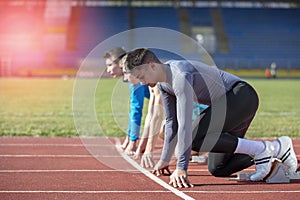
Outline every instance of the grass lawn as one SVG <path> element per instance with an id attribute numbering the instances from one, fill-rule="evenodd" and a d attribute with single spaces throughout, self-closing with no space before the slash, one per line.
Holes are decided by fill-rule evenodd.
<path id="1" fill-rule="evenodd" d="M 72 103 L 74 79 L 42 79 L 35 78 L 31 79 L 0 79 L 0 136 L 45 136 L 49 137 L 60 136 L 69 137 L 78 136 L 74 123 Z M 260 106 L 257 114 L 248 132 L 248 137 L 254 138 L 265 137 L 272 138 L 281 135 L 287 135 L 300 138 L 300 79 L 279 79 L 275 80 L 257 79 L 247 79 L 256 89 L 260 97 Z M 97 87 L 95 94 L 94 108 L 97 119 L 102 130 L 98 133 L 110 136 L 124 136 L 127 124 L 128 98 L 128 89 L 127 85 L 116 79 L 101 79 L 101 83 Z M 144 116 L 146 115 L 147 105 L 144 109 Z"/>

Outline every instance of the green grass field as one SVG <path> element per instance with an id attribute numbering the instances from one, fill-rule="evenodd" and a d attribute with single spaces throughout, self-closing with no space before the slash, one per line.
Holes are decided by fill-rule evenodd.
<path id="1" fill-rule="evenodd" d="M 0 79 L 0 136 L 43 136 L 52 137 L 56 136 L 73 137 L 78 136 L 74 123 L 72 105 L 72 100 L 74 79 L 37 79 Z M 257 114 L 247 134 L 249 138 L 258 138 L 265 137 L 272 138 L 281 135 L 287 135 L 300 138 L 300 79 L 279 79 L 275 80 L 255 79 L 247 79 L 258 91 L 260 98 L 260 106 Z M 103 134 L 110 136 L 124 136 L 124 130 L 126 129 L 128 102 L 128 89 L 126 85 L 115 79 L 102 79 L 100 84 L 95 93 L 95 109 Z M 121 99 L 119 104 L 116 103 L 116 99 Z M 144 112 L 146 115 L 146 106 Z M 121 95 L 120 91 L 124 92 Z"/>

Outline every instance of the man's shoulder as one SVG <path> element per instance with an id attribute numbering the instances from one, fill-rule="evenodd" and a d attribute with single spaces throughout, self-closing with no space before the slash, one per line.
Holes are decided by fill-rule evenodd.
<path id="1" fill-rule="evenodd" d="M 181 65 L 185 65 L 189 63 L 187 60 L 169 60 L 164 63 L 166 64 L 171 65 L 174 66 L 172 65 L 176 66 Z"/>

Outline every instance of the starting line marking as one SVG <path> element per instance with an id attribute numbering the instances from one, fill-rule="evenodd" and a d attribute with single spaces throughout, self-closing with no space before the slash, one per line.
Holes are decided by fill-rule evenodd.
<path id="1" fill-rule="evenodd" d="M 66 193 L 85 194 L 92 194 L 109 193 L 166 193 L 166 192 L 170 193 L 172 191 L 164 191 L 155 190 L 151 191 L 0 191 L 0 193 Z"/>
<path id="2" fill-rule="evenodd" d="M 58 144 L 52 143 L 54 144 L 40 143 L 0 143 L 0 146 L 32 146 L 37 146 L 54 147 L 86 147 L 86 146 L 88 147 L 111 146 L 110 144 L 82 144 L 84 143 L 72 144 L 64 143 Z M 293 147 L 296 148 L 300 147 L 300 144 L 294 144 Z"/>
<path id="3" fill-rule="evenodd" d="M 135 190 L 133 191 L 42 191 L 44 190 L 38 191 L 16 191 L 10 190 L 12 191 L 0 191 L 0 193 L 61 193 L 80 194 L 91 194 L 118 193 L 171 193 L 172 191 L 159 190 L 155 190 L 145 191 L 146 190 L 140 191 Z M 257 194 L 276 193 L 300 193 L 300 190 L 282 191 L 269 190 L 267 191 L 235 191 L 237 190 L 232 191 L 228 190 L 222 191 L 201 191 L 193 190 L 184 191 L 187 193 L 193 193 L 212 194 Z"/>
<path id="4" fill-rule="evenodd" d="M 33 157 L 44 158 L 42 157 L 49 158 L 47 157 L 54 158 L 92 158 L 97 157 L 95 158 L 100 157 L 115 157 L 117 158 L 122 156 L 101 155 L 93 155 L 89 154 L 83 155 L 85 154 L 81 155 L 48 155 L 44 154 L 46 155 L 25 154 L 23 155 L 0 155 L 0 157 L 5 157 L 10 158 L 8 157 L 19 158 L 24 158 L 29 157 L 29 158 Z"/>
<path id="5" fill-rule="evenodd" d="M 256 190 L 250 191 L 235 191 L 237 190 L 231 191 L 227 191 L 223 190 L 225 191 L 184 191 L 187 193 L 201 193 L 218 194 L 255 194 L 272 193 L 300 193 L 300 190 L 295 190 L 287 191 L 289 190 L 279 191 L 271 190 L 265 191 L 267 190 L 255 191 Z"/>
<path id="6" fill-rule="evenodd" d="M 86 147 L 84 146 L 92 147 L 109 146 L 111 145 L 102 144 L 104 145 L 100 144 L 47 144 L 39 143 L 41 144 L 25 143 L 8 143 L 6 144 L 0 144 L 0 146 L 25 146 L 25 147 L 29 146 L 36 147 L 34 146 L 40 147 L 38 146 L 53 147 Z"/>
<path id="7" fill-rule="evenodd" d="M 120 145 L 120 140 L 118 139 L 116 139 L 116 145 L 115 145 L 120 154 L 125 160 L 142 173 L 149 178 L 171 192 L 180 197 L 187 200 L 193 200 L 195 199 L 178 190 L 166 183 L 156 176 L 154 175 L 149 171 L 140 166 L 121 150 Z"/>
<path id="8" fill-rule="evenodd" d="M 138 170 L 115 170 L 117 169 L 109 170 L 99 170 L 87 169 L 79 170 L 71 169 L 53 170 L 44 169 L 30 170 L 17 169 L 15 170 L 8 170 L 2 169 L 4 170 L 0 170 L 0 173 L 33 173 L 54 172 L 117 172 L 141 172 Z M 192 169 L 188 171 L 199 172 L 208 172 L 208 170 L 206 169 Z M 254 170 L 250 170 L 248 171 L 252 171 Z"/>
<path id="9" fill-rule="evenodd" d="M 46 173 L 61 172 L 65 173 L 66 172 L 97 172 L 97 173 L 100 172 L 140 172 L 137 170 L 106 170 L 74 170 L 70 169 L 72 170 L 0 170 L 0 173 Z"/>

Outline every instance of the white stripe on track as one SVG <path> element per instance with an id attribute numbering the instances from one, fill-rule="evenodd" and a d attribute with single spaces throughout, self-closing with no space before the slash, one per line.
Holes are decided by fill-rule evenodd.
<path id="1" fill-rule="evenodd" d="M 31 154 L 26 154 L 22 155 L 0 155 L 0 159 L 2 157 L 7 158 L 11 158 L 9 157 L 16 158 L 25 158 L 29 157 L 30 158 L 34 157 L 41 158 L 45 157 L 46 158 L 83 158 L 106 157 L 112 158 L 113 157 L 120 157 L 122 156 L 101 155 L 89 155 L 91 154 L 83 155 L 65 155 L 46 155 L 48 154 L 43 155 Z"/>
<path id="2" fill-rule="evenodd" d="M 0 189 L 0 194 L 3 193 L 61 193 L 80 194 L 95 194 L 114 193 L 170 193 L 173 191 L 157 190 L 144 191 L 146 190 L 139 191 L 137 190 L 131 191 L 49 191 L 37 190 L 29 191 L 15 190 L 17 191 L 12 190 L 2 191 Z M 211 194 L 259 194 L 278 193 L 285 193 L 283 194 L 290 193 L 300 193 L 300 190 L 293 190 L 287 191 L 289 190 L 279 191 L 272 190 L 264 191 L 266 190 L 256 191 L 239 191 L 233 190 L 235 191 L 230 190 L 222 191 L 203 191 L 191 190 L 187 190 L 186 193 Z"/>
<path id="3" fill-rule="evenodd" d="M 235 191 L 194 191 L 196 190 L 192 191 L 190 190 L 188 191 L 184 191 L 187 193 L 201 193 L 218 194 L 256 194 L 273 193 L 300 193 L 300 190 L 292 190 L 290 191 L 286 190 L 278 191 L 268 190 L 254 191 L 256 190 L 250 191 L 239 191 L 233 190 Z"/>
<path id="4" fill-rule="evenodd" d="M 78 143 L 80 144 L 70 144 L 66 143 L 58 144 L 52 143 L 54 144 L 48 144 L 38 143 L 40 144 L 34 143 L 6 143 L 8 144 L 2 143 L 0 146 L 47 146 L 52 147 L 50 146 L 57 147 L 87 147 L 85 146 L 91 147 L 108 146 L 112 146 L 109 144 L 84 144 Z M 294 148 L 299 147 L 300 147 L 300 144 L 294 144 L 293 146 Z"/>
<path id="5" fill-rule="evenodd" d="M 41 144 L 25 143 L 8 143 L 6 144 L 0 144 L 0 148 L 2 146 L 22 146 L 26 147 L 30 146 L 34 147 L 35 146 L 43 146 L 48 147 L 46 146 L 52 147 L 50 146 L 57 147 L 96 147 L 111 146 L 111 144 L 62 144 L 47 144 L 39 143 Z M 296 148 L 300 147 L 300 144 L 294 144 L 293 147 Z M 159 152 L 160 154 L 160 151 L 156 151 Z"/>
<path id="6" fill-rule="evenodd" d="M 171 191 L 160 190 L 156 190 L 146 191 L 145 190 L 141 191 L 133 190 L 135 191 L 42 191 L 36 190 L 38 191 L 0 191 L 0 195 L 2 193 L 67 193 L 74 194 L 72 193 L 79 194 L 96 194 L 113 193 L 171 193 Z"/>
<path id="7" fill-rule="evenodd" d="M 149 171 L 145 169 L 138 164 L 134 161 L 127 155 L 121 150 L 120 145 L 120 141 L 119 139 L 115 139 L 116 141 L 116 147 L 122 157 L 135 168 L 145 175 L 146 176 L 166 189 L 170 191 L 176 195 L 184 199 L 189 200 L 193 200 L 195 199 L 178 190 L 166 183 L 156 176 Z"/>
<path id="8" fill-rule="evenodd" d="M 44 169 L 32 170 L 20 169 L 10 170 L 2 169 L 4 170 L 0 170 L 0 173 L 32 173 L 49 172 L 116 172 L 114 171 L 123 172 L 139 172 L 139 170 L 104 170 L 82 169 L 84 170 L 71 169 L 53 170 Z M 191 169 L 188 171 L 193 172 L 208 172 L 208 170 L 206 169 Z M 254 169 L 252 170 L 244 170 L 247 171 L 254 171 Z"/>
<path id="9" fill-rule="evenodd" d="M 73 172 L 71 173 L 77 172 L 81 172 L 85 173 L 90 172 L 97 172 L 95 173 L 104 172 L 140 172 L 137 170 L 105 170 L 91 170 L 87 169 L 79 170 L 69 169 L 71 170 L 0 170 L 0 173 L 55 173 L 64 172 L 62 173 L 69 172 Z"/>
<path id="10" fill-rule="evenodd" d="M 110 146 L 112 145 L 98 144 L 45 144 L 41 143 L 37 144 L 29 143 L 6 143 L 8 144 L 3 143 L 5 144 L 0 144 L 0 146 L 23 146 L 27 147 L 29 146 L 33 147 L 36 146 L 40 147 L 38 146 L 53 147 L 87 147 L 85 146 L 89 147 Z"/>

